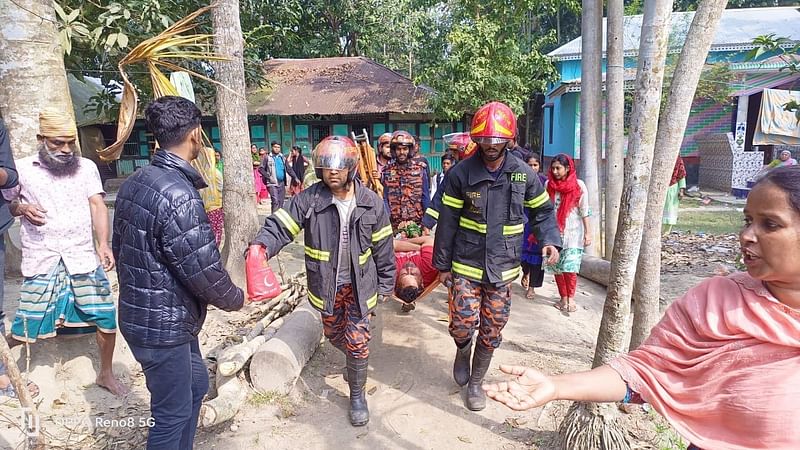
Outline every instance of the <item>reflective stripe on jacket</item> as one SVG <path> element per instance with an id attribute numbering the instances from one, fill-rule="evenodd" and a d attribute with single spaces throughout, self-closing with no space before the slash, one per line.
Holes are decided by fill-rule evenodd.
<path id="1" fill-rule="evenodd" d="M 270 257 L 276 254 L 304 229 L 305 263 L 308 280 L 308 295 L 310 304 L 327 315 L 332 315 L 339 257 L 340 223 L 338 210 L 332 201 L 332 193 L 325 183 L 316 183 L 292 198 L 286 209 L 280 209 L 267 219 L 254 241 L 265 246 Z M 350 253 L 352 286 L 361 308 L 362 317 L 376 306 L 379 295 L 389 295 L 394 291 L 395 265 L 392 229 L 382 201 L 374 192 L 354 180 L 356 205 L 351 214 L 349 247 Z"/>
<path id="2" fill-rule="evenodd" d="M 473 280 L 499 285 L 512 281 L 520 274 L 520 251 L 526 216 L 533 226 L 534 234 L 543 247 L 549 245 L 561 248 L 560 235 L 549 196 L 536 175 L 524 162 L 506 152 L 504 161 L 496 180 L 491 176 L 478 153 L 456 165 L 448 172 L 445 181 L 441 207 L 438 211 L 438 225 L 436 233 L 433 265 L 440 271 L 449 271 Z"/>

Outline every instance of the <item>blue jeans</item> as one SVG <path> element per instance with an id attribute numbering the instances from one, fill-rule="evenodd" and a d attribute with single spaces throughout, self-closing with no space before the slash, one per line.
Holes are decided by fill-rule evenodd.
<path id="1" fill-rule="evenodd" d="M 277 185 L 268 186 L 268 191 L 270 195 L 271 205 L 271 210 L 274 215 L 275 210 L 276 211 L 284 206 L 286 191 L 286 186 L 281 182 Z"/>
<path id="2" fill-rule="evenodd" d="M 147 450 L 192 450 L 202 400 L 208 390 L 209 382 L 207 370 L 201 356 L 197 338 L 191 341 L 174 347 L 158 348 L 147 348 L 128 344 L 135 358 L 141 365 L 145 375 L 147 387 L 151 395 L 151 414 L 155 424 L 150 428 L 147 443 Z"/>

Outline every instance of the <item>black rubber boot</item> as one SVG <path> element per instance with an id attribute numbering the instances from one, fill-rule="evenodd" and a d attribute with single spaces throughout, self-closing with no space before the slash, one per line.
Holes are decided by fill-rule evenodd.
<path id="1" fill-rule="evenodd" d="M 342 370 L 342 372 L 343 378 L 345 382 L 348 382 L 348 377 L 346 361 L 345 364 Z M 334 344 L 332 344 L 335 348 L 339 350 L 342 354 L 346 356 L 347 354 L 346 348 L 341 346 L 338 346 Z"/>
<path id="2" fill-rule="evenodd" d="M 486 405 L 486 397 L 482 387 L 482 383 L 486 373 L 490 365 L 493 353 L 493 350 L 488 350 L 479 344 L 476 344 L 472 362 L 472 369 L 467 388 L 466 405 L 469 410 L 475 411 L 479 411 L 484 409 Z"/>
<path id="3" fill-rule="evenodd" d="M 455 357 L 453 368 L 453 376 L 456 383 L 460 386 L 464 386 L 469 382 L 470 376 L 470 354 L 472 349 L 471 340 L 462 348 L 457 346 L 457 351 Z"/>
<path id="4" fill-rule="evenodd" d="M 368 358 L 359 359 L 354 358 L 348 355 L 347 360 L 348 383 L 350 390 L 350 402 L 349 419 L 352 426 L 363 426 L 367 424 L 369 420 L 369 413 L 365 393 L 365 389 L 367 376 L 368 362 Z"/>

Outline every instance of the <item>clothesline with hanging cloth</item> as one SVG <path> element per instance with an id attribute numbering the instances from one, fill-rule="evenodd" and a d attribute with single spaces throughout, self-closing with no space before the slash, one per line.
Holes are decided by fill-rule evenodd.
<path id="1" fill-rule="evenodd" d="M 760 108 L 753 139 L 753 145 L 800 145 L 800 125 L 794 111 L 784 111 L 784 105 L 793 100 L 800 103 L 800 91 L 794 91 L 771 89 L 764 89 Z"/>

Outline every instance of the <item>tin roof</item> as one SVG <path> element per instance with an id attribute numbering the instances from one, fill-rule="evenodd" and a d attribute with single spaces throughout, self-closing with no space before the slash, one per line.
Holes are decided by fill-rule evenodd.
<path id="1" fill-rule="evenodd" d="M 274 59 L 263 62 L 263 66 L 269 86 L 248 93 L 248 113 L 256 115 L 295 115 L 318 114 L 323 115 L 401 113 L 427 114 L 432 112 L 429 101 L 435 93 L 431 88 L 421 85 L 415 86 L 411 80 L 384 66 L 364 57 L 333 57 L 306 59 Z"/>
<path id="2" fill-rule="evenodd" d="M 800 29 L 797 25 L 800 20 L 800 7 L 772 7 L 765 8 L 731 9 L 724 11 L 712 42 L 711 51 L 738 51 L 753 48 L 752 41 L 756 37 L 773 33 L 778 37 L 785 37 L 795 41 L 800 41 Z M 636 55 L 638 51 L 643 15 L 634 15 L 624 17 L 623 28 L 623 49 L 626 55 Z M 694 12 L 673 12 L 671 18 L 671 35 L 679 39 L 671 39 L 670 46 L 680 48 L 684 37 L 694 16 Z M 557 60 L 581 59 L 581 36 L 548 53 Z M 602 35 L 604 55 L 606 47 L 606 19 L 604 17 Z"/>

